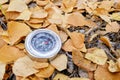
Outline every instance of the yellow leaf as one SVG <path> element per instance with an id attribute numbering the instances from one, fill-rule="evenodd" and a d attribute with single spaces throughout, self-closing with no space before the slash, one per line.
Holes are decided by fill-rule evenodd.
<path id="1" fill-rule="evenodd" d="M 59 32 L 62 43 L 63 43 L 67 40 L 68 36 L 65 32 L 61 31 Z"/>
<path id="2" fill-rule="evenodd" d="M 120 13 L 118 12 L 119 13 L 114 13 L 111 15 L 111 19 L 115 20 L 120 21 Z"/>
<path id="3" fill-rule="evenodd" d="M 55 80 L 69 80 L 69 77 L 63 74 L 59 73 L 52 79 Z"/>
<path id="4" fill-rule="evenodd" d="M 29 20 L 32 13 L 27 9 L 28 10 L 24 10 L 16 19 L 23 20 Z"/>
<path id="5" fill-rule="evenodd" d="M 4 74 L 5 74 L 6 64 L 1 62 L 0 63 L 0 80 L 3 80 Z"/>
<path id="6" fill-rule="evenodd" d="M 11 46 L 12 45 L 22 40 L 21 39 L 21 38 L 27 36 L 27 34 L 31 32 L 31 29 L 28 27 L 30 26 L 28 26 L 24 23 L 17 22 L 13 21 L 9 22 L 8 23 L 8 28 L 7 32 L 8 30 L 8 35 L 10 42 Z"/>
<path id="7" fill-rule="evenodd" d="M 25 2 L 21 0 L 14 0 L 10 2 L 9 6 L 7 11 L 11 11 L 22 12 L 27 9 L 28 9 L 28 8 Z"/>
<path id="8" fill-rule="evenodd" d="M 3 62 L 8 63 L 14 61 L 19 58 L 24 56 L 25 54 L 17 48 L 12 46 L 6 45 L 4 45 L 0 50 L 0 61 Z"/>
<path id="9" fill-rule="evenodd" d="M 86 59 L 90 60 L 95 63 L 100 65 L 104 65 L 105 64 L 107 60 L 107 56 L 103 49 L 94 49 L 91 53 L 87 53 L 85 56 Z"/>
<path id="10" fill-rule="evenodd" d="M 49 63 L 45 62 L 36 62 L 35 60 L 34 64 L 34 68 L 37 69 L 45 68 L 49 66 Z"/>
<path id="11" fill-rule="evenodd" d="M 55 69 L 52 65 L 49 64 L 49 66 L 45 68 L 39 69 L 39 72 L 35 74 L 37 77 L 45 78 L 49 78 L 53 73 Z"/>
<path id="12" fill-rule="evenodd" d="M 120 72 L 120 68 L 118 67 L 117 63 L 116 63 L 112 60 L 111 60 L 107 63 L 109 63 L 108 70 L 111 72 Z"/>
<path id="13" fill-rule="evenodd" d="M 50 61 L 51 65 L 53 66 L 59 71 L 65 70 L 67 67 L 67 56 L 65 54 L 61 54 L 57 56 L 54 60 Z"/>
<path id="14" fill-rule="evenodd" d="M 20 58 L 17 60 L 16 61 L 13 66 L 13 73 L 18 76 L 27 77 L 38 72 L 38 70 L 34 69 L 33 65 L 34 66 L 33 64 L 35 63 L 27 56 L 24 57 Z"/>

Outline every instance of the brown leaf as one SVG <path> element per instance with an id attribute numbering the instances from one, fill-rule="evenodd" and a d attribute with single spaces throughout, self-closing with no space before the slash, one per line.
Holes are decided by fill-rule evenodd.
<path id="1" fill-rule="evenodd" d="M 111 43 L 108 37 L 103 36 L 99 38 L 101 39 L 100 40 L 109 47 L 112 47 Z"/>
<path id="2" fill-rule="evenodd" d="M 44 6 L 48 4 L 49 0 L 41 1 L 39 0 L 35 0 L 38 5 L 40 6 Z"/>
<path id="3" fill-rule="evenodd" d="M 27 36 L 27 34 L 31 32 L 31 29 L 28 27 L 30 26 L 28 26 L 24 23 L 17 22 L 14 21 L 8 22 L 8 31 L 7 29 L 8 33 L 9 37 L 8 35 L 10 42 L 11 46 L 12 45 L 19 41 L 21 41 L 21 38 Z M 22 32 L 22 33 L 21 34 L 21 32 Z"/>
<path id="4" fill-rule="evenodd" d="M 53 73 L 55 69 L 52 65 L 49 64 L 49 66 L 45 68 L 40 69 L 38 73 L 34 74 L 38 77 L 45 78 L 49 78 Z"/>
<path id="5" fill-rule="evenodd" d="M 74 13 L 73 13 L 68 16 L 67 23 L 72 25 L 75 26 L 83 26 L 87 24 L 87 23 L 84 16 L 80 13 L 76 12 Z"/>
<path id="6" fill-rule="evenodd" d="M 65 54 L 61 54 L 57 56 L 54 60 L 50 61 L 51 65 L 54 67 L 59 71 L 65 70 L 67 67 L 67 60 L 68 62 L 67 57 Z"/>
<path id="7" fill-rule="evenodd" d="M 4 45 L 0 50 L 0 61 L 3 62 L 8 63 L 14 61 L 19 58 L 25 56 L 25 54 L 17 48 L 12 46 L 6 45 Z"/>
<path id="8" fill-rule="evenodd" d="M 75 50 L 73 50 L 72 53 L 72 57 L 74 64 L 75 64 L 79 67 L 84 69 L 88 71 L 92 71 L 96 70 L 96 66 L 98 65 L 91 63 L 92 62 L 84 58 L 83 54 L 79 51 Z"/>
<path id="9" fill-rule="evenodd" d="M 10 2 L 9 6 L 7 11 L 11 11 L 22 12 L 27 9 L 28 9 L 28 8 L 24 1 L 20 0 L 14 0 Z"/>
<path id="10" fill-rule="evenodd" d="M 0 35 L 0 48 L 2 48 L 5 44 L 6 46 L 6 43 L 2 38 Z"/>
<path id="11" fill-rule="evenodd" d="M 18 76 L 27 77 L 38 72 L 38 70 L 34 69 L 33 65 L 34 66 L 33 64 L 35 63 L 27 56 L 24 57 L 20 58 L 17 60 L 16 61 L 13 66 L 13 73 Z"/>
<path id="12" fill-rule="evenodd" d="M 18 48 L 21 49 L 25 49 L 25 45 L 22 43 L 18 43 L 20 44 L 14 45 Z"/>
<path id="13" fill-rule="evenodd" d="M 56 25 L 54 24 L 51 25 L 46 28 L 50 30 L 51 30 L 58 34 L 59 36 L 59 31 Z"/>
<path id="14" fill-rule="evenodd" d="M 98 66 L 97 70 L 95 72 L 94 77 L 95 75 L 95 80 L 119 80 L 120 78 L 120 72 L 116 73 L 112 74 L 114 73 L 109 72 L 107 68 L 109 66 L 105 65 L 103 66 Z"/>
<path id="15" fill-rule="evenodd" d="M 108 57 L 107 56 L 103 49 L 94 49 L 93 52 L 89 53 L 88 52 L 85 56 L 86 59 L 90 60 L 95 63 L 100 65 L 104 65 L 106 62 Z"/>
<path id="16" fill-rule="evenodd" d="M 120 58 L 117 59 L 117 64 L 120 69 Z"/>
<path id="17" fill-rule="evenodd" d="M 80 33 L 74 32 L 72 32 L 69 34 L 71 39 L 74 46 L 74 47 L 79 49 L 83 47 L 84 45 L 84 35 Z"/>
<path id="18" fill-rule="evenodd" d="M 5 73 L 6 67 L 7 64 L 0 62 L 0 80 L 4 80 L 3 79 Z"/>
<path id="19" fill-rule="evenodd" d="M 106 25 L 106 31 L 109 32 L 118 32 L 120 28 L 120 25 L 116 22 L 112 22 L 111 25 L 109 24 Z"/>
<path id="20" fill-rule="evenodd" d="M 44 21 L 44 19 L 35 18 L 31 18 L 29 21 L 29 23 L 33 24 L 37 24 L 45 22 Z"/>

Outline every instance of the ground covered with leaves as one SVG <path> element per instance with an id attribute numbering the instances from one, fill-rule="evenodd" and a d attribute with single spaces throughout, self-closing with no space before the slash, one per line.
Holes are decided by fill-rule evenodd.
<path id="1" fill-rule="evenodd" d="M 1 23 L 0 30 L 0 80 L 120 80 L 120 0 L 0 0 L 0 25 Z M 32 31 L 38 29 L 44 29 L 42 28 L 52 30 L 57 33 L 60 37 L 62 41 L 62 47 L 56 58 L 50 60 L 44 59 L 46 60 L 40 59 L 38 61 L 29 57 L 28 56 L 24 46 L 25 39 L 28 34 Z"/>

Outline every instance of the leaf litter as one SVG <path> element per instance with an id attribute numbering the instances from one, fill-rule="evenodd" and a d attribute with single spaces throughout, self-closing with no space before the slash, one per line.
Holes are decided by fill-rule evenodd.
<path id="1" fill-rule="evenodd" d="M 119 80 L 120 72 L 120 21 L 120 0 L 23 0 L 25 1 L 19 0 L 0 0 L 0 11 L 1 23 L 2 28 L 0 28 L 0 70 L 1 68 L 0 75 L 0 80 L 12 79 L 16 77 L 17 80 L 104 80 Z M 27 56 L 27 53 L 25 49 L 24 42 L 26 36 L 32 31 L 37 29 L 41 29 L 41 28 L 53 30 L 55 32 L 59 35 L 62 41 L 62 50 L 58 53 L 57 57 L 50 61 L 46 60 L 36 61 Z M 3 26 L 4 22 L 5 29 L 2 30 Z"/>

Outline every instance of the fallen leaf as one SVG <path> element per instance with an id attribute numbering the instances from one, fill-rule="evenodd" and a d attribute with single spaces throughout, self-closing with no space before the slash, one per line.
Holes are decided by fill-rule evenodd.
<path id="1" fill-rule="evenodd" d="M 51 25 L 47 27 L 47 29 L 51 30 L 58 34 L 59 36 L 59 31 L 56 25 L 55 24 L 51 24 Z"/>
<path id="2" fill-rule="evenodd" d="M 67 67 L 67 60 L 68 62 L 67 57 L 65 54 L 61 54 L 57 56 L 54 60 L 50 61 L 51 65 L 54 67 L 59 71 L 65 70 Z"/>
<path id="3" fill-rule="evenodd" d="M 31 23 L 27 21 L 26 20 L 26 24 L 30 26 L 32 28 L 33 28 L 37 29 L 42 27 L 42 24 L 40 23 Z"/>
<path id="4" fill-rule="evenodd" d="M 109 72 L 107 68 L 109 66 L 105 65 L 103 66 L 98 66 L 97 70 L 96 70 L 94 75 L 95 79 L 96 80 L 120 80 L 120 72 L 116 73 L 112 74 L 114 73 Z"/>
<path id="5" fill-rule="evenodd" d="M 34 68 L 37 69 L 45 68 L 49 66 L 49 63 L 45 62 L 36 62 L 35 60 L 34 64 Z"/>
<path id="6" fill-rule="evenodd" d="M 67 40 L 68 36 L 65 32 L 61 31 L 59 31 L 59 33 L 62 43 L 63 43 Z"/>
<path id="7" fill-rule="evenodd" d="M 7 29 L 8 33 L 9 36 L 8 36 L 11 43 L 10 44 L 12 45 L 16 43 L 22 39 L 20 38 L 27 36 L 27 34 L 31 32 L 31 29 L 28 27 L 30 26 L 28 26 L 24 23 L 17 22 L 14 21 L 8 22 L 8 31 Z M 21 32 L 22 32 L 22 33 L 21 34 Z"/>
<path id="8" fill-rule="evenodd" d="M 92 62 L 84 58 L 83 54 L 79 51 L 75 50 L 73 50 L 72 53 L 72 57 L 74 64 L 81 68 L 86 70 L 87 71 L 95 71 L 96 70 L 96 66 L 98 65 L 92 63 Z"/>
<path id="9" fill-rule="evenodd" d="M 55 69 L 52 65 L 49 64 L 49 66 L 45 68 L 39 69 L 39 72 L 35 74 L 37 77 L 45 78 L 49 78 L 53 73 Z"/>
<path id="10" fill-rule="evenodd" d="M 8 63 L 16 60 L 21 57 L 25 56 L 25 54 L 17 48 L 12 46 L 6 45 L 5 45 L 1 48 L 0 49 L 0 61 L 3 62 Z"/>
<path id="11" fill-rule="evenodd" d="M 116 13 L 112 13 L 112 15 L 110 15 L 112 20 L 115 20 L 120 21 L 120 13 L 118 12 Z"/>
<path id="12" fill-rule="evenodd" d="M 32 75 L 28 77 L 29 79 L 30 80 L 46 80 L 43 78 L 41 78 L 34 75 Z"/>
<path id="13" fill-rule="evenodd" d="M 24 10 L 16 19 L 21 20 L 29 20 L 32 13 L 27 9 L 28 10 Z"/>
<path id="14" fill-rule="evenodd" d="M 103 36 L 99 38 L 101 39 L 100 40 L 109 47 L 112 47 L 111 43 L 108 37 Z"/>
<path id="15" fill-rule="evenodd" d="M 59 73 L 57 73 L 55 77 L 54 76 L 53 80 L 69 80 L 69 77 L 66 75 Z"/>
<path id="16" fill-rule="evenodd" d="M 31 17 L 34 18 L 45 18 L 49 15 L 48 14 L 44 9 L 40 9 L 38 10 L 37 10 L 33 12 Z"/>
<path id="17" fill-rule="evenodd" d="M 14 46 L 20 49 L 25 49 L 25 45 L 22 43 L 20 43 L 16 45 Z"/>
<path id="18" fill-rule="evenodd" d="M 62 49 L 69 52 L 72 52 L 73 49 L 77 49 L 73 46 L 71 39 L 69 39 L 63 44 Z"/>
<path id="19" fill-rule="evenodd" d="M 37 5 L 42 6 L 44 6 L 48 4 L 49 2 L 49 0 L 42 1 L 38 0 L 35 0 L 37 4 Z"/>
<path id="20" fill-rule="evenodd" d="M 108 70 L 111 72 L 120 72 L 120 68 L 118 67 L 117 63 L 116 63 L 112 60 L 111 60 L 107 63 L 109 63 Z"/>
<path id="21" fill-rule="evenodd" d="M 106 62 L 108 57 L 107 56 L 104 50 L 102 49 L 94 49 L 93 52 L 89 53 L 88 52 L 85 56 L 86 59 L 90 60 L 95 63 L 100 65 L 104 65 Z"/>
<path id="22" fill-rule="evenodd" d="M 98 7 L 101 8 L 103 8 L 109 11 L 111 10 L 112 6 L 114 6 L 114 0 L 105 0 L 107 1 L 102 1 Z"/>
<path id="23" fill-rule="evenodd" d="M 28 9 L 28 8 L 25 2 L 21 0 L 14 0 L 10 2 L 9 6 L 7 11 L 11 11 L 22 12 L 27 9 Z"/>
<path id="24" fill-rule="evenodd" d="M 5 14 L 5 18 L 8 20 L 14 20 L 21 14 L 18 12 L 6 12 Z"/>
<path id="25" fill-rule="evenodd" d="M 79 49 L 83 47 L 84 45 L 84 35 L 80 33 L 74 32 L 70 32 L 69 34 L 73 44 L 75 48 Z"/>
<path id="26" fill-rule="evenodd" d="M 116 22 L 112 22 L 111 25 L 109 24 L 106 25 L 106 28 L 105 28 L 107 32 L 118 32 L 120 28 L 120 25 Z"/>
<path id="27" fill-rule="evenodd" d="M 34 64 L 33 66 L 34 62 L 27 56 L 20 58 L 17 60 L 15 62 L 13 66 L 13 73 L 18 76 L 27 77 L 38 72 L 38 70 L 34 69 Z"/>
<path id="28" fill-rule="evenodd" d="M 61 7 L 64 12 L 72 12 L 73 9 L 77 2 L 77 0 L 62 0 L 62 6 Z"/>
<path id="29" fill-rule="evenodd" d="M 0 62 L 0 80 L 4 80 L 3 79 L 5 73 L 6 67 L 7 64 Z"/>
<path id="30" fill-rule="evenodd" d="M 101 19 L 110 24 L 111 24 L 111 19 L 110 21 L 111 17 L 110 16 L 104 15 L 98 15 L 102 18 Z"/>
<path id="31" fill-rule="evenodd" d="M 120 69 L 120 58 L 117 59 L 117 64 Z"/>
<path id="32" fill-rule="evenodd" d="M 87 23 L 84 16 L 80 13 L 76 12 L 75 13 L 71 13 L 68 17 L 67 19 L 67 23 L 72 25 L 75 26 L 83 26 L 87 24 Z"/>
<path id="33" fill-rule="evenodd" d="M 9 1 L 7 0 L 0 0 L 0 4 L 4 4 L 5 3 Z"/>
<path id="34" fill-rule="evenodd" d="M 73 77 L 75 78 L 70 78 L 70 80 L 89 80 L 91 79 L 85 78 L 81 78 Z"/>
<path id="35" fill-rule="evenodd" d="M 0 35 L 0 48 L 2 48 L 5 44 L 6 46 L 6 43 L 2 38 Z"/>
<path id="36" fill-rule="evenodd" d="M 44 21 L 44 19 L 36 18 L 31 18 L 29 21 L 29 23 L 33 24 L 37 24 L 45 22 Z"/>

